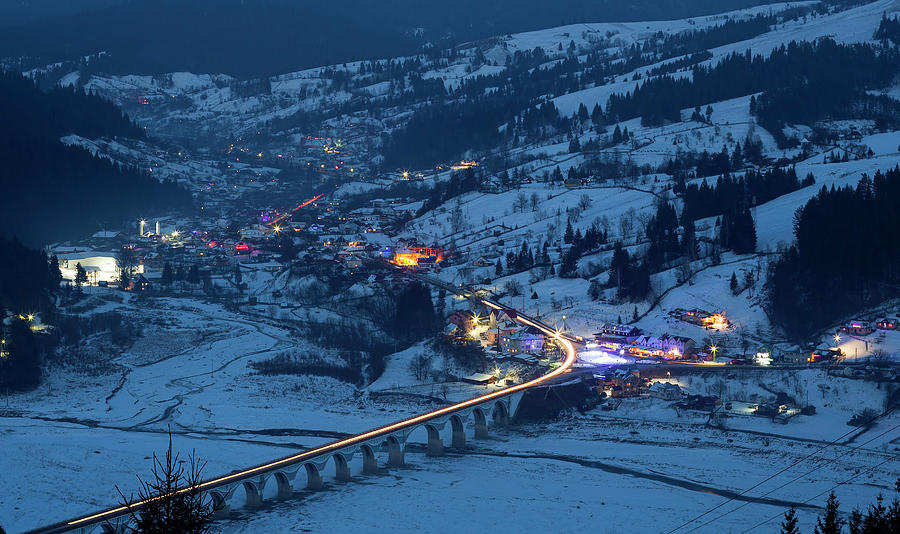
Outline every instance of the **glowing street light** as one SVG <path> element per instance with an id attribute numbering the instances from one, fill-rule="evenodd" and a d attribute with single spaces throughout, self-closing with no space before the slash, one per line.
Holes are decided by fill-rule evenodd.
<path id="1" fill-rule="evenodd" d="M 408 170 L 404 170 L 402 173 L 402 177 L 404 180 L 408 180 L 410 175 L 409 171 Z"/>
<path id="2" fill-rule="evenodd" d="M 26 317 L 28 322 L 32 322 L 34 319 L 34 315 L 32 314 L 27 314 L 27 316 Z"/>
<path id="3" fill-rule="evenodd" d="M 281 227 L 276 225 L 273 229 L 276 234 L 277 234 L 281 232 Z"/>
<path id="4" fill-rule="evenodd" d="M 179 231 L 175 230 L 171 233 L 171 237 L 174 238 L 180 237 L 178 236 L 180 235 Z"/>
<path id="5" fill-rule="evenodd" d="M 718 346 L 716 345 L 711 345 L 710 348 L 714 358 L 716 357 L 716 354 L 718 350 Z"/>
<path id="6" fill-rule="evenodd" d="M 839 341 L 840 343 L 841 337 L 839 334 L 835 334 L 834 336 L 834 340 L 837 344 Z"/>

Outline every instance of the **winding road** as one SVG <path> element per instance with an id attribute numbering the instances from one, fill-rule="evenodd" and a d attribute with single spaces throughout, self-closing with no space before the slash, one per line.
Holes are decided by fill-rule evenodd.
<path id="1" fill-rule="evenodd" d="M 382 437 L 387 437 L 397 432 L 415 428 L 425 423 L 442 418 L 533 387 L 548 383 L 568 372 L 576 360 L 575 339 L 563 334 L 538 320 L 521 314 L 490 299 L 480 299 L 482 304 L 495 310 L 504 312 L 511 318 L 524 325 L 531 326 L 556 339 L 565 351 L 565 357 L 559 366 L 542 376 L 527 382 L 509 387 L 357 434 L 349 437 L 337 439 L 324 445 L 204 481 L 193 488 L 180 489 L 179 493 L 195 490 L 205 492 L 279 470 L 309 462 L 329 454 Z M 87 531 L 108 521 L 124 517 L 140 510 L 149 500 L 142 500 L 128 506 L 124 505 L 102 510 L 92 514 L 64 521 L 29 531 L 32 534 L 44 534 L 70 532 L 83 529 Z"/>

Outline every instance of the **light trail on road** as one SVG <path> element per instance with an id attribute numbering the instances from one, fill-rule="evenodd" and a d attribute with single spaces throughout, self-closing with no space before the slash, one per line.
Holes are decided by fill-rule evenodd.
<path id="1" fill-rule="evenodd" d="M 572 340 L 558 331 L 537 320 L 522 315 L 512 308 L 506 307 L 486 299 L 480 299 L 483 304 L 495 310 L 502 311 L 519 323 L 537 328 L 560 343 L 566 352 L 566 357 L 557 368 L 542 376 L 527 382 L 509 387 L 364 432 L 348 438 L 337 440 L 319 447 L 205 481 L 193 487 L 183 488 L 174 493 L 180 494 L 195 491 L 207 491 L 257 475 L 264 475 L 270 472 L 317 458 L 327 454 L 396 432 L 416 427 L 420 424 L 518 392 L 546 383 L 563 374 L 568 372 L 576 360 L 576 352 Z M 161 497 L 154 497 L 102 511 L 93 514 L 28 531 L 28 534 L 46 534 L 67 532 L 131 514 L 150 502 Z"/>

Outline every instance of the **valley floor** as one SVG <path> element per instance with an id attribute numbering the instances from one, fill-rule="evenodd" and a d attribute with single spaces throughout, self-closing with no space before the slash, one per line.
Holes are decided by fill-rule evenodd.
<path id="1" fill-rule="evenodd" d="M 242 492 L 233 500 L 234 520 L 216 524 L 218 532 L 277 531 L 406 531 L 453 532 L 527 525 L 527 531 L 567 532 L 577 530 L 664 532 L 718 505 L 723 505 L 681 531 L 697 527 L 703 532 L 741 532 L 796 505 L 804 527 L 810 527 L 827 491 L 833 486 L 844 507 L 865 506 L 880 492 L 889 493 L 900 470 L 898 416 L 890 416 L 862 433 L 844 424 L 844 411 L 778 426 L 760 418 L 731 417 L 723 430 L 706 425 L 706 414 L 676 413 L 667 402 L 652 400 L 628 400 L 617 411 L 567 415 L 554 422 L 492 429 L 490 440 L 470 441 L 464 452 L 450 450 L 443 459 L 423 456 L 424 428 L 411 435 L 406 468 L 384 470 L 381 476 L 362 476 L 358 457 L 351 466 L 355 482 L 338 484 L 328 472 L 324 492 L 307 493 L 302 473 L 295 482 L 295 500 L 275 502 L 273 483 L 267 487 L 265 508 L 253 514 L 242 508 Z M 185 299 L 160 299 L 137 306 L 128 300 L 117 307 L 144 321 L 147 327 L 133 347 L 90 375 L 66 367 L 52 366 L 43 386 L 32 393 L 6 396 L 0 403 L 0 433 L 4 447 L 0 466 L 0 524 L 13 533 L 113 505 L 138 488 L 135 475 L 149 474 L 152 454 L 165 451 L 168 429 L 184 458 L 193 448 L 207 464 L 205 474 L 213 475 L 272 459 L 428 409 L 430 403 L 399 388 L 385 396 L 322 377 L 262 377 L 246 366 L 248 362 L 269 357 L 284 349 L 316 350 L 277 321 L 250 321 L 215 304 Z M 852 411 L 856 403 L 877 401 L 874 385 L 851 380 L 842 390 L 842 405 Z M 474 396 L 476 389 L 453 386 L 451 396 Z M 763 498 L 763 503 L 751 502 L 737 493 L 764 480 L 746 496 Z M 772 531 L 780 519 L 763 525 L 758 531 Z M 805 377 L 807 388 L 822 377 L 818 374 Z M 699 377 L 692 385 L 699 390 L 709 385 Z"/>

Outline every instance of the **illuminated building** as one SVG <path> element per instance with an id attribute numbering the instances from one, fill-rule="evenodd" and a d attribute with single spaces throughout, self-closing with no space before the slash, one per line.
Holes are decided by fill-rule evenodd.
<path id="1" fill-rule="evenodd" d="M 401 251 L 395 252 L 392 262 L 398 266 L 409 267 L 417 267 L 421 264 L 433 264 L 441 262 L 444 258 L 442 249 L 438 247 L 424 247 L 415 246 L 411 247 L 404 247 Z"/>

